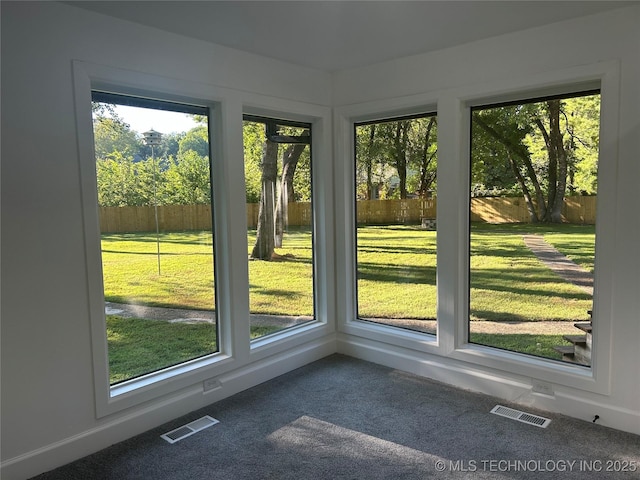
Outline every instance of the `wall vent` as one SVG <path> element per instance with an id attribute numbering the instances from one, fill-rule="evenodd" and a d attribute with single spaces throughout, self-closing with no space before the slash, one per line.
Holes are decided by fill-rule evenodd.
<path id="1" fill-rule="evenodd" d="M 550 424 L 551 420 L 543 417 L 531 414 L 507 407 L 500 405 L 496 405 L 491 411 L 490 413 L 509 418 L 524 423 L 542 428 L 546 428 Z"/>
<path id="2" fill-rule="evenodd" d="M 220 421 L 209 416 L 205 416 L 182 426 L 177 428 L 160 436 L 171 444 L 175 443 L 200 431 L 218 423 Z"/>

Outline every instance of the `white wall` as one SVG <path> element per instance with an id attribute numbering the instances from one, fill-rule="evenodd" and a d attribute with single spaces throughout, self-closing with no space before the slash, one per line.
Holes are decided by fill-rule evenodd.
<path id="1" fill-rule="evenodd" d="M 150 74 L 195 84 L 199 91 L 213 90 L 225 103 L 223 108 L 235 139 L 241 141 L 240 125 L 243 105 L 274 109 L 329 112 L 330 84 L 329 74 L 290 65 L 98 15 L 69 5 L 47 2 L 2 2 L 2 431 L 2 479 L 23 478 L 50 469 L 252 385 L 335 351 L 335 338 L 320 336 L 290 352 L 262 350 L 253 357 L 265 357 L 258 363 L 248 355 L 248 328 L 243 362 L 233 371 L 227 371 L 224 389 L 204 396 L 200 380 L 171 394 L 96 420 L 88 291 L 72 60 Z M 225 158 L 227 173 L 242 182 L 241 142 L 226 148 L 235 158 Z M 245 218 L 242 183 L 232 190 L 241 201 L 223 199 L 225 204 L 232 204 L 236 218 Z M 246 243 L 246 227 L 234 228 L 225 234 L 226 245 Z M 246 263 L 246 250 L 238 249 L 232 253 Z M 232 281 L 242 285 L 242 267 Z M 331 177 L 330 156 L 325 155 L 326 169 Z M 241 338 L 241 328 L 234 335 Z"/>
<path id="2" fill-rule="evenodd" d="M 426 111 L 438 108 L 438 245 L 439 341 L 420 340 L 409 334 L 397 335 L 353 321 L 352 271 L 337 272 L 340 335 L 338 351 L 529 405 L 552 410 L 589 421 L 599 414 L 599 423 L 640 434 L 640 279 L 640 257 L 637 252 L 640 235 L 640 198 L 637 193 L 640 179 L 640 8 L 635 6 L 507 35 L 452 48 L 334 74 L 334 89 L 337 204 L 351 202 L 351 122 L 413 112 L 419 105 Z M 521 90 L 524 99 L 527 93 L 582 81 L 603 69 L 603 128 L 600 175 L 596 288 L 597 360 L 592 374 L 549 367 L 530 358 L 520 359 L 512 355 L 462 344 L 466 319 L 467 232 L 468 164 L 468 100 L 513 94 L 512 89 Z M 350 209 L 336 211 L 336 238 L 345 240 L 337 247 L 338 265 L 351 265 Z M 533 381 L 546 381 L 555 392 L 552 397 L 532 393 Z"/>
<path id="3" fill-rule="evenodd" d="M 640 380 L 638 376 L 640 328 L 640 257 L 635 253 L 640 234 L 638 188 L 638 138 L 640 71 L 638 59 L 638 7 L 467 45 L 335 75 L 293 66 L 120 21 L 57 3 L 2 3 L 2 479 L 25 478 L 84 455 L 338 349 L 345 352 L 451 382 L 579 416 L 596 407 L 612 414 L 612 426 L 640 433 Z M 615 175 L 614 212 L 619 228 L 610 234 L 614 253 L 608 260 L 617 273 L 612 288 L 613 316 L 610 388 L 606 395 L 558 386 L 557 398 L 541 399 L 528 396 L 527 378 L 496 368 L 485 367 L 396 344 L 392 337 L 377 338 L 343 327 L 338 343 L 329 331 L 286 352 L 282 344 L 275 354 L 262 351 L 260 361 L 246 362 L 227 376 L 224 391 L 203 396 L 201 385 L 190 385 L 173 393 L 97 420 L 95 407 L 86 260 L 72 72 L 72 59 L 198 83 L 201 89 L 221 87 L 234 94 L 236 108 L 246 99 L 253 107 L 287 105 L 330 106 L 335 95 L 335 106 L 392 109 L 416 94 L 424 102 L 440 103 L 444 117 L 456 117 L 445 100 L 455 98 L 455 88 L 477 88 L 513 76 L 519 79 L 557 69 L 619 59 L 621 83 L 619 161 Z M 453 125 L 448 133 L 440 132 L 452 155 L 451 171 L 458 169 L 459 142 Z M 326 282 L 342 286 L 344 271 L 325 268 Z M 335 238 L 346 236 L 343 208 L 337 208 Z M 453 209 L 449 223 L 450 233 L 459 234 L 459 209 Z M 337 144 L 338 172 L 349 161 Z M 336 245 L 337 266 L 346 256 L 344 243 Z M 323 260 L 332 264 L 332 242 L 327 242 Z M 327 314 L 335 307 L 331 292 L 326 292 Z M 336 182 L 338 198 L 346 201 L 344 185 Z M 324 216 L 330 215 L 331 200 L 326 200 Z M 581 404 L 578 414 L 571 407 L 574 400 Z M 236 240 L 243 229 L 234 224 Z M 341 304 L 341 321 L 348 322 Z M 620 427 L 620 417 L 629 421 Z M 323 194 L 332 197 L 330 188 Z"/>

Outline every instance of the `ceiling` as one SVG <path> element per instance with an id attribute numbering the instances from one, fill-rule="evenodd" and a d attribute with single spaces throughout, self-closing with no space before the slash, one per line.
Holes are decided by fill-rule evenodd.
<path id="1" fill-rule="evenodd" d="M 329 72 L 364 66 L 399 57 L 441 49 L 515 31 L 631 5 L 639 2 L 611 1 L 335 1 L 309 1 L 75 1 L 66 3 L 115 17 L 213 43 Z"/>

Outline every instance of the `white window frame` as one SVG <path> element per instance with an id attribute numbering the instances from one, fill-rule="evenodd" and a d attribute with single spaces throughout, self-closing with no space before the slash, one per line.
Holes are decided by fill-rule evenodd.
<path id="1" fill-rule="evenodd" d="M 215 378 L 232 378 L 230 389 L 237 388 L 236 377 L 258 372 L 273 372 L 306 359 L 312 361 L 328 354 L 335 329 L 334 294 L 330 279 L 334 277 L 332 212 L 333 208 L 330 108 L 280 99 L 194 82 L 74 60 L 73 72 L 79 166 L 82 188 L 82 208 L 86 262 L 88 317 L 90 323 L 96 411 L 96 417 L 100 418 L 170 394 L 190 396 L 196 390 L 203 392 L 203 381 Z M 101 256 L 96 173 L 91 112 L 91 90 L 97 90 L 210 107 L 209 125 L 213 181 L 213 199 L 216 260 L 216 304 L 218 320 L 218 352 L 111 386 L 109 372 Z M 316 322 L 274 334 L 252 343 L 249 336 L 248 275 L 246 240 L 246 222 L 237 220 L 247 218 L 244 185 L 242 122 L 243 113 L 302 121 L 312 123 L 314 158 L 314 227 L 316 238 L 315 264 Z"/>
<path id="2" fill-rule="evenodd" d="M 339 108 L 335 112 L 336 149 L 345 166 L 336 176 L 337 202 L 345 204 L 345 212 L 337 211 L 337 224 L 345 231 L 343 247 L 338 249 L 338 264 L 345 265 L 344 280 L 338 284 L 338 299 L 342 320 L 339 325 L 341 331 L 354 337 L 348 342 L 352 350 L 381 348 L 378 342 L 383 342 L 392 355 L 410 355 L 422 365 L 441 365 L 451 374 L 462 379 L 467 375 L 484 377 L 499 372 L 524 382 L 536 379 L 600 394 L 610 394 L 613 268 L 612 263 L 606 261 L 615 255 L 615 240 L 610 232 L 616 232 L 616 184 L 619 105 L 619 62 L 611 61 L 465 87 Z M 468 343 L 469 269 L 469 228 L 470 110 L 472 106 L 578 92 L 599 88 L 601 97 L 598 206 L 597 204 L 593 345 L 592 368 L 569 364 L 481 345 Z M 438 324 L 437 337 L 431 342 L 407 332 L 398 332 L 382 326 L 365 324 L 356 320 L 355 301 L 355 268 L 353 228 L 353 188 L 352 167 L 354 146 L 351 137 L 353 123 L 417 112 L 437 102 L 438 130 L 438 239 L 437 244 Z"/>
<path id="3" fill-rule="evenodd" d="M 334 276 L 333 258 L 334 254 L 334 230 L 331 214 L 334 208 L 334 199 L 332 195 L 333 167 L 331 151 L 331 122 L 330 109 L 323 107 L 306 105 L 303 107 L 295 102 L 246 96 L 242 111 L 243 115 L 250 115 L 264 118 L 307 123 L 311 125 L 311 144 L 312 160 L 311 164 L 313 243 L 313 255 L 314 321 L 282 330 L 250 341 L 249 356 L 251 360 L 262 360 L 275 353 L 282 353 L 303 342 L 316 341 L 335 331 L 335 315 L 334 311 L 335 299 L 333 287 L 331 280 Z M 246 195 L 242 202 L 246 217 Z M 245 245 L 247 232 L 245 224 L 243 234 Z M 239 162 L 242 169 L 242 175 L 244 180 L 244 162 Z M 248 272 L 246 252 L 243 261 Z M 246 312 L 249 319 L 248 294 Z M 245 337 L 250 338 L 248 329 Z"/>
<path id="4" fill-rule="evenodd" d="M 351 205 L 353 209 L 352 216 L 351 230 L 354 234 L 352 250 L 349 254 L 353 256 L 353 270 L 354 318 L 352 326 L 356 327 L 363 323 L 371 327 L 380 326 L 380 334 L 390 333 L 401 337 L 406 334 L 406 338 L 410 341 L 419 340 L 425 345 L 437 343 L 437 328 L 435 333 L 429 333 L 395 326 L 362 318 L 358 314 L 357 237 L 357 202 L 355 193 L 355 170 L 354 165 L 356 157 L 355 128 L 363 124 L 384 123 L 390 123 L 405 120 L 435 117 L 437 121 L 436 107 L 433 103 L 430 107 L 424 106 L 424 108 L 412 106 L 405 112 L 401 114 L 396 113 L 392 116 L 380 116 L 380 112 L 373 113 L 373 118 L 366 118 L 372 114 L 365 114 L 363 118 L 351 118 L 349 122 L 352 126 L 350 148 L 353 152 L 351 163 L 351 179 L 353 185 Z M 436 279 L 438 274 L 437 263 L 436 261 Z M 436 289 L 436 300 L 437 298 L 437 287 Z"/>
<path id="5" fill-rule="evenodd" d="M 220 162 L 214 159 L 223 157 L 220 114 L 223 98 L 219 95 L 212 95 L 197 85 L 157 76 L 75 61 L 73 67 L 79 159 L 82 188 L 82 206 L 85 231 L 85 244 L 88 292 L 96 405 L 96 416 L 99 418 L 177 390 L 211 377 L 213 367 L 217 372 L 232 369 L 234 346 L 228 339 L 229 319 L 219 313 L 226 310 L 224 301 L 226 290 L 224 284 L 217 284 L 217 301 L 219 332 L 217 352 L 114 385 L 110 385 L 102 271 L 96 173 L 91 115 L 91 91 L 97 90 L 182 103 L 201 105 L 210 108 L 210 138 L 212 165 L 214 176 L 213 194 L 215 249 L 224 248 L 225 239 L 224 222 L 225 213 L 217 205 L 217 199 L 225 195 L 224 186 L 214 180 L 224 174 Z M 216 258 L 217 275 L 230 269 L 223 258 Z"/>
<path id="6" fill-rule="evenodd" d="M 336 109 L 334 117 L 335 128 L 336 150 L 342 154 L 343 163 L 336 166 L 336 205 L 343 205 L 343 209 L 336 209 L 336 223 L 345 233 L 335 240 L 343 240 L 337 249 L 337 263 L 346 269 L 336 277 L 339 326 L 339 330 L 346 334 L 395 345 L 434 353 L 438 353 L 438 344 L 440 321 L 435 335 L 395 327 L 359 319 L 357 309 L 356 221 L 355 178 L 355 151 L 354 128 L 357 123 L 378 121 L 422 114 L 435 114 L 439 122 L 436 98 L 430 95 L 418 95 L 401 99 L 382 102 L 377 102 Z M 440 176 L 440 153 L 436 174 Z M 437 268 L 436 272 L 437 284 L 441 270 Z"/>

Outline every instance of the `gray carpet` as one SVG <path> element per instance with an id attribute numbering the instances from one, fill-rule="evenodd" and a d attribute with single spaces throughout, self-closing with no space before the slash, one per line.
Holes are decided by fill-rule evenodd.
<path id="1" fill-rule="evenodd" d="M 340 355 L 333 355 L 207 407 L 85 458 L 34 478 L 42 480 L 105 479 L 190 479 L 296 479 L 520 479 L 562 478 L 577 479 L 640 479 L 640 437 L 571 418 L 526 410 L 553 419 L 548 428 L 544 429 L 488 413 L 497 404 L 508 405 L 495 398 L 464 391 L 402 372 Z M 159 437 L 165 432 L 208 414 L 221 422 L 172 445 Z"/>

